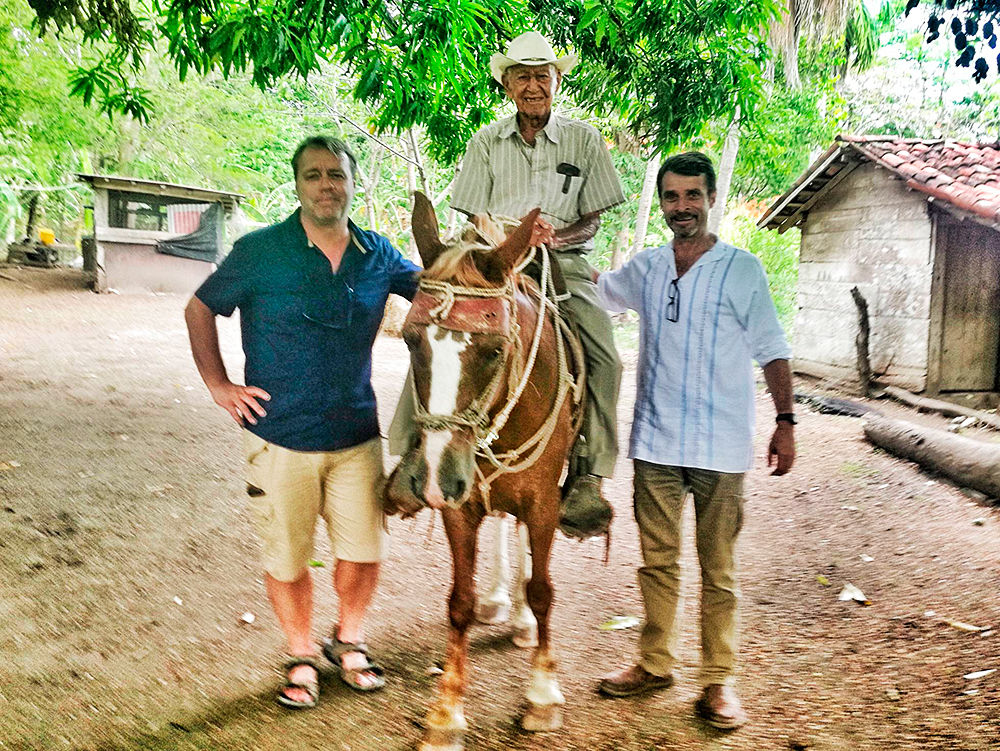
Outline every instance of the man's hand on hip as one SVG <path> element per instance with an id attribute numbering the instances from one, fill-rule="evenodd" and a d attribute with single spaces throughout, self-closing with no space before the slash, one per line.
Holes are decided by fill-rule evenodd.
<path id="1" fill-rule="evenodd" d="M 245 421 L 253 425 L 257 423 L 254 413 L 262 417 L 267 413 L 257 400 L 258 398 L 266 401 L 270 399 L 270 395 L 262 389 L 251 386 L 244 386 L 227 381 L 217 386 L 209 388 L 210 392 L 215 402 L 229 413 L 240 426 L 245 426 Z"/>
<path id="2" fill-rule="evenodd" d="M 776 466 L 771 474 L 777 476 L 783 475 L 789 472 L 793 465 L 795 457 L 794 426 L 788 423 L 779 423 L 776 427 L 770 441 L 768 451 L 768 466 Z"/>

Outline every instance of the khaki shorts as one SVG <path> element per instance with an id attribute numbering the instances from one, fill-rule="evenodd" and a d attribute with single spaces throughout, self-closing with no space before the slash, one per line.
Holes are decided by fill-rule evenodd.
<path id="1" fill-rule="evenodd" d="M 380 493 L 384 477 L 381 438 L 376 438 L 351 448 L 330 452 L 303 452 L 290 450 L 270 443 L 248 431 L 243 431 L 244 453 L 247 464 L 247 481 L 253 516 L 262 541 L 265 570 L 278 581 L 291 582 L 300 576 L 313 555 L 315 526 L 318 516 L 325 520 L 335 559 L 364 563 L 381 561 L 387 556 L 389 545 L 388 530 Z"/>

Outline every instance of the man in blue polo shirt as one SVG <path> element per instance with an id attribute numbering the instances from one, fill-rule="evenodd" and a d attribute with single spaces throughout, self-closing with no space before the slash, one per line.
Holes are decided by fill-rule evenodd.
<path id="1" fill-rule="evenodd" d="M 324 517 L 334 556 L 333 583 L 339 599 L 339 620 L 322 648 L 348 686 L 365 692 L 383 687 L 382 670 L 369 659 L 363 633 L 364 616 L 376 589 L 380 562 L 388 551 L 388 534 L 377 489 L 383 477 L 381 442 L 371 375 L 372 348 L 390 292 L 412 299 L 418 267 L 404 259 L 385 237 L 358 228 L 348 217 L 356 186 L 357 161 L 344 142 L 319 136 L 306 139 L 293 154 L 292 167 L 301 208 L 285 221 L 242 237 L 221 265 L 196 292 L 185 312 L 195 363 L 214 400 L 243 428 L 249 494 L 262 543 L 268 596 L 288 641 L 287 683 L 278 695 L 279 703 L 296 708 L 315 706 L 318 696 L 317 648 L 311 633 L 312 585 L 309 566 L 317 517 Z M 245 386 L 229 381 L 220 353 L 215 315 L 231 315 L 239 307 L 245 359 Z"/>

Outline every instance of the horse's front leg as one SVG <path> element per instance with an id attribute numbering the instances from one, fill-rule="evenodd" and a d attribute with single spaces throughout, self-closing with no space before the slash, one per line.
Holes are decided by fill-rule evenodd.
<path id="1" fill-rule="evenodd" d="M 490 573 L 490 584 L 485 597 L 480 600 L 476 615 L 478 622 L 486 624 L 497 624 L 505 622 L 509 617 L 512 605 L 510 591 L 511 583 L 508 550 L 508 534 L 509 522 L 506 514 L 495 517 L 495 534 L 493 550 L 493 561 Z"/>
<path id="2" fill-rule="evenodd" d="M 453 559 L 453 587 L 449 602 L 450 627 L 444 671 L 439 680 L 437 698 L 426 716 L 424 738 L 419 747 L 420 751 L 459 751 L 464 748 L 464 736 L 467 726 L 463 708 L 467 677 L 468 629 L 474 618 L 475 606 L 474 573 L 476 549 L 476 534 L 481 517 L 460 509 L 444 509 L 442 513 Z"/>
<path id="3" fill-rule="evenodd" d="M 517 577 L 514 583 L 513 592 L 513 611 L 514 615 L 512 623 L 514 630 L 512 640 L 515 645 L 521 648 L 530 648 L 538 646 L 538 639 L 537 620 L 528 602 L 526 589 L 527 583 L 531 577 L 532 565 L 531 549 L 527 527 L 523 522 L 517 522 L 517 556 L 518 562 Z"/>
<path id="4" fill-rule="evenodd" d="M 553 507 L 541 510 L 536 505 L 525 521 L 531 545 L 532 574 L 526 588 L 528 603 L 537 621 L 538 645 L 533 657 L 528 688 L 526 694 L 528 706 L 522 719 L 522 726 L 528 731 L 551 731 L 562 727 L 562 706 L 565 702 L 556 674 L 556 664 L 550 648 L 548 613 L 552 602 L 552 588 L 549 576 L 549 561 L 556 523 L 557 510 Z"/>

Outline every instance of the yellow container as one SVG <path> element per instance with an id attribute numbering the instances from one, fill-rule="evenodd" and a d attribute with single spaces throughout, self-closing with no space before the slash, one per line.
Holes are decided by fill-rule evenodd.
<path id="1" fill-rule="evenodd" d="M 45 228 L 40 228 L 39 233 L 39 237 L 42 243 L 46 245 L 52 245 L 55 241 L 55 236 L 53 230 Z"/>

